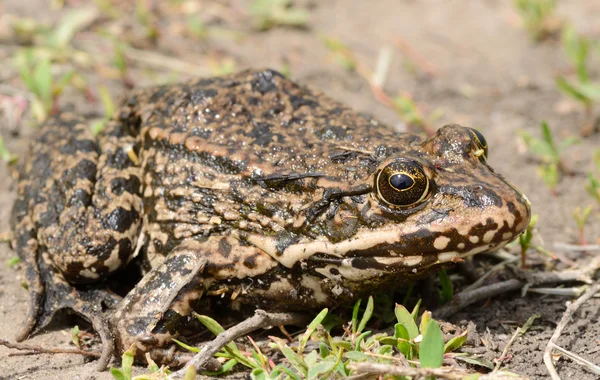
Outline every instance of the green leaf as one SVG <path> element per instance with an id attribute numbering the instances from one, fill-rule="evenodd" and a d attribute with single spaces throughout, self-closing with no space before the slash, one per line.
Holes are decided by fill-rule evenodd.
<path id="1" fill-rule="evenodd" d="M 587 107 L 591 103 L 591 99 L 583 92 L 582 92 L 580 87 L 576 84 L 570 82 L 562 76 L 556 77 L 556 85 L 559 90 L 578 101 L 583 102 Z"/>
<path id="2" fill-rule="evenodd" d="M 368 361 L 369 357 L 364 353 L 359 351 L 349 351 L 344 354 L 345 358 L 355 361 L 359 362 L 364 361 Z"/>
<path id="3" fill-rule="evenodd" d="M 80 343 L 79 336 L 80 330 L 78 326 L 79 325 L 75 325 L 71 331 L 71 336 L 73 344 L 77 347 L 80 347 Z"/>
<path id="4" fill-rule="evenodd" d="M 538 313 L 531 316 L 528 319 L 520 329 L 519 334 L 521 335 L 527 332 L 530 327 L 531 327 L 535 320 L 541 317 L 541 314 Z"/>
<path id="5" fill-rule="evenodd" d="M 189 366 L 184 376 L 184 380 L 195 380 L 197 376 L 197 374 L 195 366 L 191 365 L 193 366 Z"/>
<path id="6" fill-rule="evenodd" d="M 409 341 L 407 341 L 399 339 L 397 343 L 396 347 L 400 353 L 402 353 L 408 360 L 412 360 L 415 356 L 416 350 L 416 346 L 412 343 Z"/>
<path id="7" fill-rule="evenodd" d="M 395 310 L 395 314 L 398 321 L 400 323 L 405 327 L 409 335 L 410 339 L 416 338 L 419 334 L 418 328 L 412 316 L 408 311 L 403 305 L 396 304 Z"/>
<path id="8" fill-rule="evenodd" d="M 364 338 L 370 334 L 371 334 L 371 331 L 366 331 L 359 335 L 357 339 L 356 338 L 355 349 L 359 349 Z"/>
<path id="9" fill-rule="evenodd" d="M 369 296 L 368 302 L 364 313 L 360 323 L 357 330 L 358 333 L 362 332 L 368 322 L 372 316 L 374 307 L 373 297 Z"/>
<path id="10" fill-rule="evenodd" d="M 20 263 L 20 258 L 17 256 L 13 256 L 8 260 L 7 261 L 7 265 L 12 268 L 13 267 Z"/>
<path id="11" fill-rule="evenodd" d="M 474 365 L 480 366 L 486 368 L 490 370 L 493 370 L 495 366 L 492 362 L 484 358 L 478 358 L 467 356 L 454 356 L 455 359 Z"/>
<path id="12" fill-rule="evenodd" d="M 542 135 L 543 140 L 550 146 L 554 154 L 553 155 L 557 156 L 558 154 L 558 150 L 556 149 L 556 145 L 555 145 L 553 136 L 547 122 L 546 121 L 542 121 L 541 125 Z"/>
<path id="13" fill-rule="evenodd" d="M 414 307 L 411 313 L 411 315 L 414 321 L 416 322 L 419 312 L 420 306 L 422 302 L 422 298 L 421 300 L 420 298 Z"/>
<path id="14" fill-rule="evenodd" d="M 160 369 L 159 367 L 153 359 L 147 354 L 146 353 L 146 358 L 148 363 L 147 367 L 150 373 L 154 373 L 159 371 Z"/>
<path id="15" fill-rule="evenodd" d="M 326 344 L 326 343 L 322 341 L 320 342 L 319 343 L 319 351 L 321 358 L 325 358 L 331 354 L 331 352 L 329 348 Z"/>
<path id="16" fill-rule="evenodd" d="M 251 379 L 256 380 L 268 380 L 269 378 L 268 373 L 262 368 L 257 368 L 253 370 L 252 370 L 250 375 Z"/>
<path id="17" fill-rule="evenodd" d="M 286 367 L 280 364 L 275 366 L 271 372 L 271 378 L 276 379 L 280 373 L 284 373 L 294 380 L 301 380 L 301 377 L 296 373 L 289 368 Z"/>
<path id="18" fill-rule="evenodd" d="M 463 333 L 458 336 L 451 338 L 444 346 L 444 353 L 448 353 L 456 350 L 459 348 L 466 342 L 467 338 L 468 331 L 466 329 Z"/>
<path id="19" fill-rule="evenodd" d="M 578 77 L 579 83 L 585 83 L 589 81 L 589 76 L 586 65 L 589 54 L 590 41 L 587 39 L 578 35 L 575 30 L 571 25 L 568 25 L 563 28 L 562 38 L 563 46 L 568 56 L 576 70 Z"/>
<path id="20" fill-rule="evenodd" d="M 271 337 L 271 339 L 275 342 L 282 353 L 299 373 L 305 376 L 307 375 L 308 368 L 300 356 L 295 352 L 280 339 L 281 338 Z"/>
<path id="21" fill-rule="evenodd" d="M 314 318 L 308 326 L 307 329 L 300 340 L 298 348 L 298 352 L 303 352 L 306 345 L 309 339 L 316 329 L 319 327 L 327 315 L 329 309 L 325 308 Z"/>
<path id="22" fill-rule="evenodd" d="M 111 375 L 112 375 L 115 380 L 131 380 L 131 378 L 126 376 L 126 374 L 121 370 L 117 368 L 111 367 L 110 370 Z"/>
<path id="23" fill-rule="evenodd" d="M 353 335 L 356 334 L 358 325 L 358 315 L 362 299 L 359 299 L 355 304 L 353 308 L 352 319 L 351 318 L 352 324 L 352 331 Z"/>
<path id="24" fill-rule="evenodd" d="M 309 353 L 309 354 L 304 356 L 304 362 L 308 368 L 310 368 L 315 365 L 316 365 L 319 360 L 319 356 L 316 350 L 314 350 Z"/>
<path id="25" fill-rule="evenodd" d="M 63 49 L 68 46 L 68 45 L 74 36 L 76 32 L 82 29 L 96 18 L 98 14 L 94 8 L 74 8 L 66 14 L 57 24 L 57 25 L 48 36 L 47 45 L 56 49 Z"/>
<path id="26" fill-rule="evenodd" d="M 128 350 L 123 353 L 122 358 L 122 365 L 121 369 L 111 368 L 110 371 L 113 376 L 117 380 L 132 380 L 132 367 L 136 350 L 135 344 L 132 344 Z"/>
<path id="27" fill-rule="evenodd" d="M 426 311 L 422 314 L 421 319 L 420 325 L 419 327 L 419 331 L 423 334 L 427 328 L 427 327 L 429 323 L 432 318 L 431 312 L 427 311 Z"/>
<path id="28" fill-rule="evenodd" d="M 336 361 L 332 361 L 329 360 L 318 363 L 310 368 L 308 371 L 308 379 L 314 379 L 318 378 L 319 375 L 327 373 L 331 371 L 336 365 Z"/>
<path id="29" fill-rule="evenodd" d="M 47 111 L 49 111 L 51 106 L 52 98 L 52 81 L 51 64 L 48 59 L 42 59 L 35 67 L 33 73 L 33 80 L 35 91 L 36 96 L 41 100 Z"/>
<path id="30" fill-rule="evenodd" d="M 110 119 L 113 115 L 115 111 L 115 106 L 111 96 L 106 86 L 102 85 L 101 85 L 98 90 L 99 92 L 104 111 L 104 116 L 105 120 L 106 120 Z"/>
<path id="31" fill-rule="evenodd" d="M 394 327 L 394 337 L 403 339 L 408 340 L 410 339 L 410 336 L 406 327 L 401 323 L 396 323 Z"/>
<path id="32" fill-rule="evenodd" d="M 438 368 L 443 364 L 444 344 L 443 336 L 439 325 L 435 320 L 431 319 L 427 324 L 426 330 L 423 333 L 423 338 L 419 345 L 419 358 L 422 368 Z"/>
<path id="33" fill-rule="evenodd" d="M 228 372 L 232 370 L 235 365 L 239 363 L 238 360 L 234 359 L 229 359 L 226 363 L 221 366 L 218 371 L 213 371 L 201 372 L 202 375 L 209 376 L 216 376 L 227 373 Z M 254 368 L 257 369 L 263 369 L 261 368 Z"/>
<path id="34" fill-rule="evenodd" d="M 199 348 L 192 346 L 186 344 L 174 338 L 171 339 L 176 343 L 185 349 L 191 352 L 197 353 L 201 350 Z"/>
<path id="35" fill-rule="evenodd" d="M 292 7 L 292 2 L 289 0 L 255 0 L 250 4 L 249 11 L 253 18 L 253 23 L 254 27 L 260 30 L 266 30 L 279 25 L 288 26 L 296 26 L 298 27 L 305 26 L 308 20 L 308 12 L 304 9 Z"/>

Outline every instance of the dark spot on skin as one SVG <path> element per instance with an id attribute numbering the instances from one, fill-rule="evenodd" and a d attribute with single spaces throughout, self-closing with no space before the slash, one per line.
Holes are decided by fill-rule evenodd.
<path id="1" fill-rule="evenodd" d="M 356 258 L 358 259 L 353 259 L 351 262 L 353 268 L 360 269 L 366 269 L 379 268 L 383 265 L 379 263 L 374 259 L 372 258 Z"/>
<path id="2" fill-rule="evenodd" d="M 71 136 L 68 143 L 64 144 L 60 149 L 60 153 L 64 155 L 74 155 L 78 153 L 96 152 L 97 148 L 96 143 L 92 140 L 78 140 L 72 137 Z"/>
<path id="3" fill-rule="evenodd" d="M 482 208 L 491 206 L 502 207 L 503 202 L 501 197 L 491 189 L 484 185 L 466 186 L 458 186 L 446 185 L 440 186 L 440 192 L 461 197 L 467 207 L 471 207 Z"/>
<path id="4" fill-rule="evenodd" d="M 224 237 L 219 242 L 218 251 L 223 257 L 227 258 L 230 254 L 232 249 L 232 245 L 228 242 L 228 239 Z"/>
<path id="5" fill-rule="evenodd" d="M 507 201 L 507 209 L 508 209 L 510 213 L 515 214 L 516 207 L 515 207 L 514 203 L 509 201 L 508 203 Z"/>
<path id="6" fill-rule="evenodd" d="M 276 104 L 268 109 L 267 111 L 263 113 L 263 118 L 275 117 L 275 116 L 280 114 L 285 111 L 285 106 L 282 104 Z"/>
<path id="7" fill-rule="evenodd" d="M 86 159 L 87 160 L 82 160 L 74 167 L 64 172 L 62 177 L 63 183 L 69 186 L 74 186 L 78 178 L 79 179 L 86 179 L 94 183 L 96 177 L 97 167 L 95 163 L 91 161 Z"/>
<path id="8" fill-rule="evenodd" d="M 120 232 L 124 232 L 130 228 L 139 218 L 139 215 L 137 211 L 133 209 L 131 210 L 127 210 L 121 207 L 117 207 L 108 215 L 102 219 L 102 228 L 107 229 L 114 230 Z"/>
<path id="9" fill-rule="evenodd" d="M 118 170 L 122 170 L 130 167 L 133 163 L 127 154 L 123 149 L 119 149 L 113 154 L 107 155 L 107 159 L 106 164 L 108 167 L 113 168 Z"/>
<path id="10" fill-rule="evenodd" d="M 278 255 L 282 255 L 284 250 L 289 246 L 301 240 L 301 236 L 289 231 L 284 230 L 280 232 L 275 236 L 276 242 L 276 247 Z"/>
<path id="11" fill-rule="evenodd" d="M 202 90 L 195 91 L 191 94 L 190 98 L 191 102 L 195 105 L 197 105 L 201 103 L 207 98 L 211 98 L 217 95 L 217 91 L 213 89 L 204 89 Z"/>
<path id="12" fill-rule="evenodd" d="M 149 324 L 153 322 L 153 318 L 149 317 L 139 317 L 137 318 L 131 318 L 129 323 L 126 328 L 127 333 L 132 336 L 137 336 L 146 333 L 147 328 Z"/>
<path id="13" fill-rule="evenodd" d="M 332 140 L 330 139 L 338 140 L 342 140 L 348 137 L 347 130 L 341 126 L 336 126 L 331 125 L 324 127 L 317 131 L 315 131 L 315 135 L 322 140 Z"/>
<path id="14" fill-rule="evenodd" d="M 87 241 L 83 242 L 83 245 L 86 246 L 86 250 L 87 254 L 93 257 L 97 258 L 98 261 L 103 262 L 109 258 L 117 244 L 117 241 L 113 237 L 109 237 L 104 243 L 100 245 L 95 242 L 94 243 Z"/>
<path id="15" fill-rule="evenodd" d="M 264 94 L 268 92 L 277 90 L 277 84 L 274 77 L 284 78 L 281 74 L 275 71 L 271 70 L 266 70 L 254 74 L 254 79 L 251 81 L 252 89 L 261 93 Z"/>
<path id="16" fill-rule="evenodd" d="M 246 268 L 250 269 L 254 269 L 256 266 L 256 255 L 251 255 L 253 256 L 249 256 L 244 259 L 243 264 Z"/>
<path id="17" fill-rule="evenodd" d="M 330 268 L 330 273 L 335 276 L 339 275 L 340 273 L 340 271 L 336 268 Z"/>
<path id="18" fill-rule="evenodd" d="M 308 98 L 291 95 L 289 97 L 289 101 L 291 102 L 292 106 L 295 110 L 303 106 L 307 106 L 311 108 L 314 108 L 318 106 L 318 103 L 313 100 Z"/>
<path id="19" fill-rule="evenodd" d="M 76 189 L 74 195 L 70 200 L 68 204 L 68 206 L 80 205 L 81 206 L 87 206 L 91 204 L 92 195 L 85 190 L 81 189 Z"/>
<path id="20" fill-rule="evenodd" d="M 141 185 L 140 181 L 138 177 L 130 174 L 129 178 L 117 177 L 112 179 L 110 185 L 112 193 L 116 195 L 121 195 L 124 191 L 133 194 L 139 194 L 140 192 Z"/>
<path id="21" fill-rule="evenodd" d="M 119 245 L 118 256 L 122 263 L 127 263 L 129 260 L 129 258 L 133 252 L 132 246 L 132 242 L 128 239 L 124 238 L 119 241 Z"/>
<path id="22" fill-rule="evenodd" d="M 273 125 L 268 123 L 259 122 L 255 122 L 253 128 L 247 136 L 254 139 L 253 143 L 260 146 L 267 146 L 274 141 L 274 136 L 278 136 L 277 142 L 281 143 L 285 142 L 283 136 L 272 132 Z"/>
<path id="23" fill-rule="evenodd" d="M 191 130 L 189 134 L 191 136 L 199 137 L 206 140 L 210 138 L 214 130 L 206 128 L 196 127 Z"/>
<path id="24" fill-rule="evenodd" d="M 493 219 L 489 218 L 488 218 L 485 225 L 480 223 L 472 227 L 469 231 L 468 236 L 478 236 L 481 240 L 486 231 L 499 229 L 498 228 L 498 224 L 494 223 Z"/>

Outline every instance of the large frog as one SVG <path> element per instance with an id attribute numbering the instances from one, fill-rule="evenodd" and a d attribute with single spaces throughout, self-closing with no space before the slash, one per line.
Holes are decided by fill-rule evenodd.
<path id="1" fill-rule="evenodd" d="M 298 311 L 345 304 L 363 295 L 394 290 L 397 286 L 469 256 L 504 246 L 527 228 L 531 209 L 526 197 L 487 164 L 487 142 L 477 130 L 456 125 L 443 126 L 431 139 L 396 131 L 313 90 L 300 86 L 269 69 L 135 91 L 124 98 L 120 109 L 99 135 L 94 137 L 85 118 L 65 113 L 46 122 L 33 144 L 30 157 L 21 165 L 17 197 L 12 216 L 15 248 L 24 263 L 31 296 L 31 310 L 19 340 L 44 327 L 58 309 L 69 309 L 89 320 L 104 342 L 104 362 L 110 357 L 114 343 L 120 352 L 136 343 L 140 359 L 147 352 L 156 361 L 177 366 L 179 358 L 171 340 L 188 322 L 193 309 Z M 134 257 L 147 272 L 122 300 L 103 285 L 110 278 L 124 277 L 122 270 Z"/>

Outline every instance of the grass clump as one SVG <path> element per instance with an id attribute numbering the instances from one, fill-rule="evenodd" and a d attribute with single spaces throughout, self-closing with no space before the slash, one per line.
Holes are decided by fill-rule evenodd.
<path id="1" fill-rule="evenodd" d="M 572 26 L 568 26 L 564 28 L 562 35 L 562 42 L 563 48 L 571 64 L 574 74 L 573 76 L 558 76 L 556 79 L 556 86 L 562 93 L 580 103 L 583 107 L 585 111 L 585 120 L 582 135 L 590 135 L 593 131 L 596 121 L 594 113 L 594 108 L 600 101 L 600 82 L 591 80 L 588 64 L 592 50 L 600 45 L 598 42 L 578 34 Z"/>
<path id="2" fill-rule="evenodd" d="M 278 26 L 301 27 L 305 27 L 308 22 L 308 11 L 302 8 L 294 7 L 291 0 L 254 0 L 250 5 L 249 12 L 253 20 L 253 24 L 254 28 L 264 31 Z"/>
<path id="3" fill-rule="evenodd" d="M 547 123 L 542 121 L 541 126 L 541 138 L 537 138 L 527 132 L 521 131 L 520 135 L 524 143 L 528 149 L 540 162 L 538 167 L 538 171 L 542 179 L 555 197 L 556 195 L 556 187 L 562 174 L 571 174 L 570 170 L 565 165 L 561 156 L 564 150 L 580 140 L 574 136 L 569 137 L 558 143 L 556 141 Z"/>
<path id="4" fill-rule="evenodd" d="M 215 356 L 224 362 L 219 372 L 205 372 L 201 374 L 213 376 L 231 372 L 237 363 L 251 370 L 251 379 L 337 379 L 359 374 L 351 368 L 357 363 L 375 363 L 391 365 L 401 362 L 412 368 L 441 368 L 445 355 L 460 355 L 451 353 L 462 346 L 466 340 L 466 331 L 444 343 L 443 335 L 438 322 L 434 320 L 429 312 L 424 312 L 418 324 L 419 304 L 410 313 L 404 306 L 396 305 L 394 309 L 395 322 L 393 335 L 382 333 L 375 333 L 367 328 L 374 314 L 374 300 L 370 296 L 363 309 L 360 299 L 354 306 L 350 322 L 343 327 L 344 333 L 341 337 L 335 337 L 330 334 L 332 323 L 328 315 L 328 309 L 322 310 L 310 323 L 305 331 L 293 341 L 271 336 L 269 346 L 282 354 L 285 359 L 278 364 L 273 363 L 261 350 L 253 340 L 249 338 L 254 348 L 249 352 L 243 353 L 234 342 L 230 342 Z M 123 354 L 123 365 L 121 369 L 112 368 L 111 372 L 116 380 L 140 380 L 150 378 L 146 375 L 132 377 L 131 370 L 135 351 L 134 347 Z M 216 320 L 207 316 L 196 315 L 197 319 L 216 336 L 225 330 Z M 162 370 L 166 377 L 169 373 L 168 369 L 159 369 L 154 363 L 151 370 L 152 378 L 159 379 L 157 372 Z M 181 346 L 193 352 L 200 350 L 177 341 Z"/>
<path id="5" fill-rule="evenodd" d="M 595 199 L 600 206 L 600 149 L 597 149 L 594 154 L 594 158 L 593 159 L 595 168 L 594 172 L 590 172 L 588 175 L 588 181 L 586 185 L 586 190 L 590 196 Z"/>
<path id="6" fill-rule="evenodd" d="M 521 18 L 525 28 L 533 40 L 540 41 L 552 36 L 556 34 L 560 29 L 562 22 L 555 14 L 557 5 L 556 0 L 514 0 L 514 5 Z"/>

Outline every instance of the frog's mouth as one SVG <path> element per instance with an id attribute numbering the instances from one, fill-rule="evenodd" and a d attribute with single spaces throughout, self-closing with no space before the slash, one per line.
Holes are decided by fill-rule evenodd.
<path id="1" fill-rule="evenodd" d="M 329 278 L 340 277 L 352 281 L 362 281 L 372 279 L 391 274 L 401 274 L 409 276 L 419 277 L 431 272 L 432 268 L 439 267 L 439 269 L 452 263 L 460 262 L 465 258 L 482 252 L 500 249 L 513 239 L 508 239 L 497 244 L 480 246 L 464 252 L 449 251 L 445 252 L 404 255 L 391 251 L 369 252 L 370 255 L 350 253 L 345 257 L 338 257 L 322 254 L 315 254 L 305 261 L 311 269 Z"/>

